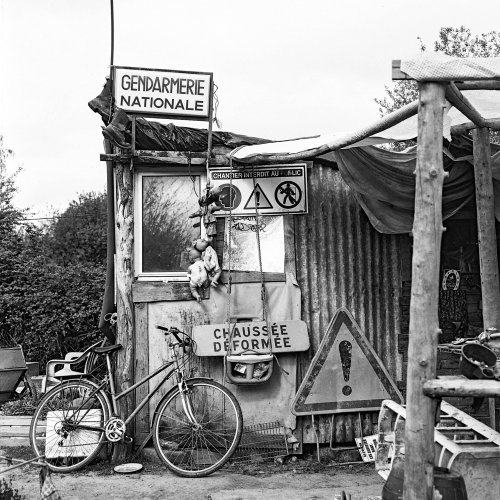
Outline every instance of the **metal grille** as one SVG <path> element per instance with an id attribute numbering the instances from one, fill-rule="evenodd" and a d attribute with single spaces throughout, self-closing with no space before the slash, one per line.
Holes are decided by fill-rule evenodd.
<path id="1" fill-rule="evenodd" d="M 240 443 L 236 451 L 231 460 L 232 463 L 258 463 L 288 455 L 289 451 L 284 427 L 278 422 L 272 422 L 253 425 L 244 427 Z"/>

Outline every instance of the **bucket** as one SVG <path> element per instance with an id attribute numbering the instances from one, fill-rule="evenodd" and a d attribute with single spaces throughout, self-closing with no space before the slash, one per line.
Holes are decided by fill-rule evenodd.
<path id="1" fill-rule="evenodd" d="M 451 472 L 444 468 L 438 467 L 434 467 L 434 486 L 442 496 L 442 500 L 468 500 L 465 483 L 461 475 Z M 395 465 L 392 469 L 382 490 L 382 500 L 403 500 L 404 468 L 403 463 Z"/>
<path id="2" fill-rule="evenodd" d="M 463 346 L 459 365 L 461 373 L 469 379 L 490 379 L 494 378 L 494 371 L 497 359 L 495 354 L 492 350 L 485 346 L 480 344 L 467 344 Z M 482 366 L 478 364 L 482 362 Z"/>

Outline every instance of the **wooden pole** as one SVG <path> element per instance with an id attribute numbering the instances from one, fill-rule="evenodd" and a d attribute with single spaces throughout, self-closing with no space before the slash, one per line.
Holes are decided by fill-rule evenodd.
<path id="1" fill-rule="evenodd" d="M 405 430 L 405 465 L 404 500 L 432 500 L 433 491 L 434 439 L 434 417 L 436 405 L 434 401 L 423 394 L 423 382 L 436 377 L 436 364 L 439 327 L 438 321 L 439 271 L 441 239 L 443 230 L 442 223 L 442 191 L 444 176 L 442 139 L 445 85 L 431 82 L 419 83 L 420 96 L 419 101 L 415 207 L 413 230 L 414 243 L 412 265 L 412 281 L 410 311 L 408 364 L 407 379 L 407 418 Z"/>
<path id="2" fill-rule="evenodd" d="M 478 128 L 473 131 L 474 163 L 478 234 L 481 280 L 483 323 L 484 329 L 491 327 L 500 328 L 500 293 L 494 206 L 491 158 L 490 137 L 488 128 Z M 489 398 L 490 426 L 496 429 L 495 406 L 495 399 Z"/>
<path id="3" fill-rule="evenodd" d="M 134 373 L 134 310 L 132 296 L 132 286 L 134 269 L 133 248 L 133 225 L 134 221 L 133 214 L 133 173 L 130 163 L 117 163 L 115 171 L 116 177 L 116 274 L 117 314 L 117 343 L 123 344 L 123 350 L 118 352 L 117 361 L 115 369 L 115 381 L 118 393 L 133 385 Z M 118 400 L 119 415 L 124 418 L 132 412 L 134 407 L 134 401 L 133 394 Z M 113 461 L 117 462 L 125 458 L 127 451 L 126 446 L 116 446 L 113 456 Z M 127 429 L 128 435 L 133 435 L 132 429 Z"/>

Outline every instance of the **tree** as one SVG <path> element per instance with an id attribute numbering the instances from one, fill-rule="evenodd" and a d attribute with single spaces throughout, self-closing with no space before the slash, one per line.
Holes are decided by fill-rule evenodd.
<path id="1" fill-rule="evenodd" d="M 0 347 L 10 347 L 21 344 L 27 358 L 45 363 L 48 359 L 62 357 L 67 351 L 78 351 L 101 336 L 98 327 L 102 295 L 105 277 L 104 265 L 77 261 L 76 256 L 84 256 L 83 260 L 103 261 L 101 247 L 105 248 L 105 230 L 98 224 L 89 229 L 86 223 L 78 225 L 87 238 L 80 237 L 67 244 L 64 250 L 72 253 L 71 265 L 64 266 L 54 260 L 46 248 L 51 237 L 44 234 L 44 228 L 39 228 L 25 221 L 23 211 L 15 208 L 13 204 L 13 197 L 16 192 L 15 174 L 8 175 L 6 161 L 13 153 L 4 147 L 0 136 Z M 94 211 L 94 201 L 100 212 L 105 195 L 90 195 L 81 199 L 87 211 L 87 200 Z M 56 222 L 55 233 L 58 237 L 63 230 Z M 51 243 L 53 249 L 58 248 L 55 239 Z M 68 231 L 75 233 L 74 229 L 68 226 Z M 84 248 L 88 244 L 92 244 L 92 249 Z"/>
<path id="2" fill-rule="evenodd" d="M 500 55 L 500 32 L 493 31 L 479 35 L 472 35 L 468 28 L 461 26 L 460 28 L 444 27 L 440 29 L 437 41 L 434 42 L 434 51 L 457 57 L 496 57 Z M 396 81 L 392 86 L 384 86 L 387 96 L 382 98 L 376 98 L 375 101 L 379 106 L 379 111 L 382 116 L 394 111 L 411 102 L 418 98 L 418 91 L 416 81 Z M 421 52 L 426 51 L 426 47 L 419 37 Z"/>
<path id="3" fill-rule="evenodd" d="M 20 169 L 9 175 L 7 168 L 7 162 L 8 158 L 13 156 L 13 151 L 5 147 L 3 143 L 3 136 L 0 135 L 0 238 L 3 237 L 11 231 L 22 215 L 22 212 L 14 208 L 12 201 L 13 197 L 16 193 L 15 178 Z"/>
<path id="4" fill-rule="evenodd" d="M 60 214 L 49 226 L 47 230 L 47 246 L 52 259 L 56 263 L 64 266 L 76 263 L 85 263 L 93 265 L 104 265 L 106 260 L 106 235 L 107 231 L 106 214 L 107 197 L 105 193 L 90 192 L 80 194 L 77 200 L 71 201 L 69 207 Z"/>

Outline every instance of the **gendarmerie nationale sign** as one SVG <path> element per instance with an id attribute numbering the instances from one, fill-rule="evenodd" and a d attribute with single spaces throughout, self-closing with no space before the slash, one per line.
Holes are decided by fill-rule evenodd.
<path id="1" fill-rule="evenodd" d="M 114 66 L 113 71 L 115 105 L 128 113 L 135 113 L 143 115 L 160 115 L 171 118 L 184 119 L 209 120 L 211 101 L 212 73 L 193 72 Z"/>
<path id="2" fill-rule="evenodd" d="M 278 353 L 304 351 L 309 348 L 309 340 L 306 322 L 299 320 L 287 320 L 268 323 L 261 321 L 232 323 L 230 329 L 228 324 L 199 325 L 193 326 L 192 335 L 196 345 L 195 353 L 199 356 L 224 356 L 228 350 L 231 336 L 231 353 L 237 354 L 247 351 L 264 354 L 271 352 Z"/>

